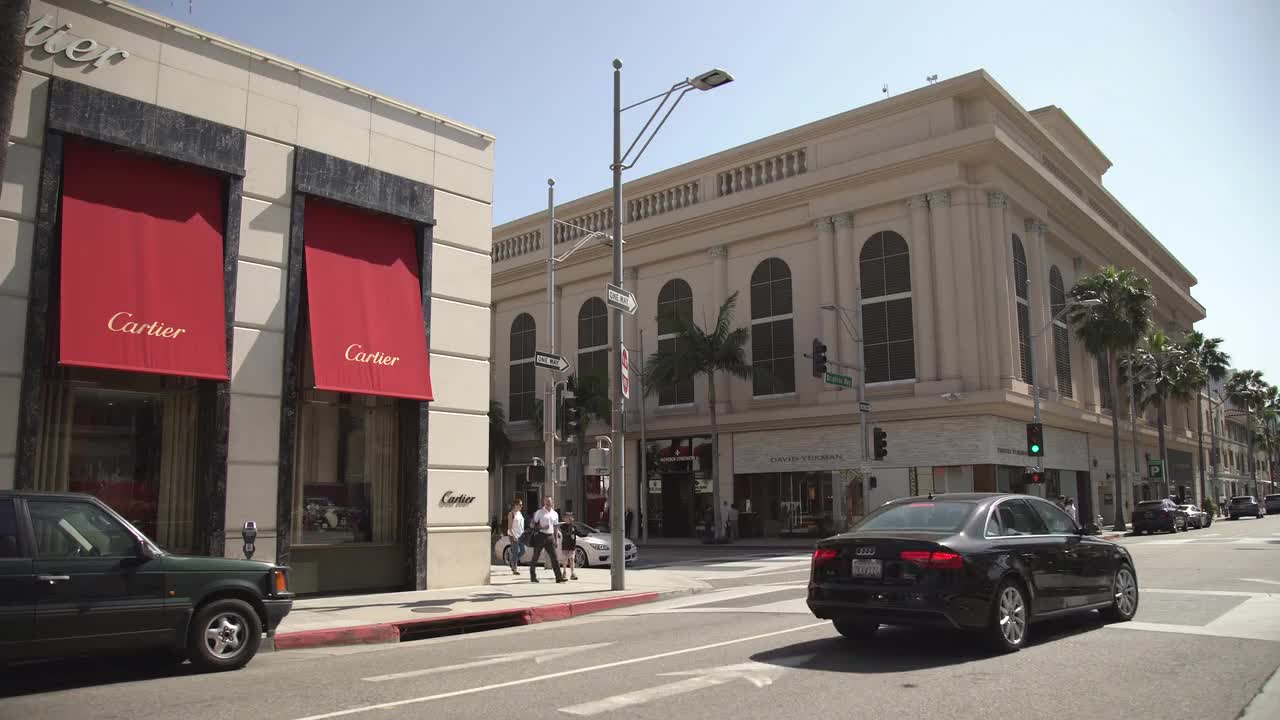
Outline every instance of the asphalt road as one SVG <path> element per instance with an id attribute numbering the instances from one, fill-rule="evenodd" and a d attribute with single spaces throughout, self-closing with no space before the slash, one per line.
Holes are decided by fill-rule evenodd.
<path id="1" fill-rule="evenodd" d="M 1033 626 L 1033 643 L 1017 655 L 989 656 L 964 634 L 883 629 L 870 642 L 853 647 L 803 608 L 806 556 L 788 552 L 750 552 L 670 560 L 666 565 L 711 581 L 717 590 L 676 600 L 555 623 L 397 645 L 263 654 L 242 672 L 202 676 L 159 663 L 100 661 L 28 666 L 0 673 L 0 718 L 105 718 L 205 720 L 265 716 L 280 720 L 319 720 L 323 718 L 643 718 L 932 717 L 1200 718 L 1280 718 L 1280 679 L 1254 700 L 1280 664 L 1280 517 L 1216 523 L 1210 528 L 1184 534 L 1129 538 L 1143 591 L 1136 621 L 1108 627 L 1092 616 Z"/>

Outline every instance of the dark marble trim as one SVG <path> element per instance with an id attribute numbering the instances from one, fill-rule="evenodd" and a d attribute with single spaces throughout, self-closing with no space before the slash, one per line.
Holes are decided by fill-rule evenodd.
<path id="1" fill-rule="evenodd" d="M 201 439 L 202 452 L 207 453 L 207 460 L 199 469 L 203 476 L 200 483 L 204 502 L 206 551 L 215 556 L 225 554 L 225 533 L 229 443 L 231 388 L 229 379 L 224 381 L 201 380 L 201 385 L 209 387 L 208 395 L 201 393 L 201 412 L 209 415 L 209 433 Z M 224 198 L 224 311 L 226 335 L 226 372 L 230 379 L 232 369 L 242 203 L 243 177 L 232 175 L 226 178 Z"/>
<path id="2" fill-rule="evenodd" d="M 302 355 L 299 344 L 302 339 L 300 321 L 304 283 L 304 226 L 306 195 L 295 191 L 292 200 L 289 238 L 286 256 L 285 321 L 283 347 L 283 370 L 281 404 L 281 419 L 279 439 L 276 533 L 276 563 L 288 566 L 290 558 L 294 499 L 294 450 L 297 438 L 301 400 L 301 365 Z"/>
<path id="3" fill-rule="evenodd" d="M 28 296 L 22 381 L 20 390 L 15 485 L 20 490 L 34 487 L 35 455 L 43 415 L 44 385 L 53 355 L 50 336 L 52 299 L 57 285 L 58 231 L 60 212 L 60 197 L 64 150 L 63 136 L 57 133 L 46 132 L 42 162 Z"/>
<path id="4" fill-rule="evenodd" d="M 434 188 L 429 185 L 302 147 L 295 149 L 294 180 L 295 192 L 305 193 L 428 225 L 434 225 Z"/>
<path id="5" fill-rule="evenodd" d="M 426 509 L 428 505 L 428 469 L 429 401 L 400 400 L 400 416 L 403 531 L 401 535 L 404 548 L 406 587 L 416 590 L 424 590 L 427 586 L 427 559 L 428 543 Z M 431 304 L 432 230 L 431 225 L 418 225 L 415 229 L 416 242 L 419 258 L 421 297 L 425 335 L 430 349 Z"/>
<path id="6" fill-rule="evenodd" d="M 244 176 L 246 136 L 244 130 L 224 125 L 95 88 L 55 76 L 50 82 L 48 108 L 48 128 L 101 141 L 238 176 Z"/>

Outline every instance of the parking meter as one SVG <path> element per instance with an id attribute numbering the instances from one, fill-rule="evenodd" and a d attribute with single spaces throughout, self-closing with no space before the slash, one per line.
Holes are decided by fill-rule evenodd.
<path id="1" fill-rule="evenodd" d="M 256 549 L 255 544 L 258 532 L 255 521 L 249 520 L 244 523 L 242 530 L 242 536 L 244 545 L 243 550 L 246 559 L 252 559 Z"/>

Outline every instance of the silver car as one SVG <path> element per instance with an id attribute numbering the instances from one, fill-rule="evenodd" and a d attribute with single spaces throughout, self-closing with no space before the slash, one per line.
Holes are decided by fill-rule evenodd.
<path id="1" fill-rule="evenodd" d="M 1212 524 L 1212 516 L 1194 505 L 1186 504 L 1178 507 L 1185 512 L 1187 516 L 1187 528 L 1190 529 L 1194 528 L 1201 529 L 1208 527 Z"/>
<path id="2" fill-rule="evenodd" d="M 610 565 L 612 557 L 610 534 L 606 531 L 592 527 L 584 523 L 575 522 L 574 527 L 578 534 L 575 553 L 575 566 L 581 568 Z M 495 542 L 493 553 L 495 561 L 505 565 L 511 564 L 509 558 L 511 539 L 504 535 Z M 629 564 L 634 562 L 639 554 L 634 543 L 628 538 L 624 544 L 625 562 Z M 533 551 L 531 547 L 526 547 L 520 558 L 520 564 L 528 564 L 532 559 Z"/>

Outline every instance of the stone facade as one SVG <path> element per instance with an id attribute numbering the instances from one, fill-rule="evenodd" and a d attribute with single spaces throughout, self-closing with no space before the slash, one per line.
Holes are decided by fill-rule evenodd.
<path id="1" fill-rule="evenodd" d="M 871 363 L 888 381 L 870 383 L 865 392 L 874 409 L 867 422 L 889 432 L 889 455 L 872 469 L 882 479 L 900 472 L 905 493 L 907 468 L 975 468 L 978 486 L 996 485 L 994 468 L 1028 466 L 1021 424 L 1032 419 L 1030 368 L 1040 380 L 1048 452 L 1044 466 L 1084 478 L 1062 489 L 1109 518 L 1111 447 L 1109 410 L 1102 407 L 1095 361 L 1073 336 L 1057 347 L 1050 317 L 1059 279 L 1067 291 L 1078 277 L 1109 264 L 1135 268 L 1154 282 L 1157 325 L 1182 330 L 1205 316 L 1191 292 L 1196 280 L 1100 183 L 1110 162 L 1062 110 L 1053 106 L 1028 112 L 985 72 L 976 71 L 631 181 L 624 187 L 626 263 L 641 308 L 624 329 L 626 346 L 651 354 L 658 346 L 657 297 L 668 280 L 681 279 L 692 287 L 692 318 L 708 323 L 724 300 L 737 292 L 736 325 L 752 326 L 752 276 L 767 258 L 782 260 L 790 272 L 791 327 L 794 391 L 760 397 L 749 380 L 718 379 L 723 444 L 723 498 L 734 500 L 734 476 L 758 473 L 764 438 L 803 437 L 814 453 L 844 456 L 840 470 L 858 467 L 857 391 L 847 391 L 812 378 L 805 354 L 820 337 L 832 361 L 861 367 L 864 356 L 855 332 L 875 303 L 910 299 L 909 325 L 899 316 L 894 334 L 910 337 L 910 346 L 898 345 L 898 370 Z M 505 404 L 509 396 L 509 331 L 516 316 L 528 312 L 537 323 L 537 347 L 546 348 L 545 214 L 539 213 L 494 228 L 494 397 Z M 583 248 L 557 271 L 559 349 L 573 364 L 578 346 L 578 312 L 587 298 L 602 297 L 610 268 L 607 248 Z M 706 379 L 697 379 L 692 405 L 660 406 L 656 392 L 643 402 L 649 439 L 706 434 L 708 428 Z M 607 191 L 559 205 L 556 218 L 580 225 L 611 218 Z M 1169 412 L 1171 448 L 1194 453 L 1194 429 L 1181 407 Z M 516 422 L 514 465 L 540 454 L 529 424 Z M 640 486 L 634 446 L 627 446 L 628 498 Z M 1139 422 L 1139 446 L 1154 455 L 1155 427 Z M 628 440 L 636 440 L 640 402 L 628 403 Z M 1035 343 L 1024 363 L 1019 327 L 1021 316 Z M 876 261 L 878 242 L 894 243 L 894 260 Z M 889 293 L 881 287 L 890 272 L 910 283 Z M 805 463 L 773 463 L 776 472 L 808 472 Z M 568 247 L 582 233 L 568 228 L 554 239 Z M 537 390 L 541 398 L 546 374 L 539 370 Z"/>

